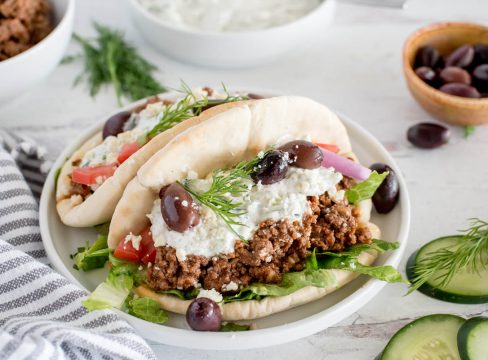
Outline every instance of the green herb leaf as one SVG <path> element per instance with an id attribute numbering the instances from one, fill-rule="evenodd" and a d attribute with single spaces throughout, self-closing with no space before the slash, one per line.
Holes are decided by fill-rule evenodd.
<path id="1" fill-rule="evenodd" d="M 232 323 L 228 322 L 228 323 L 223 324 L 220 329 L 221 332 L 229 332 L 242 331 L 246 331 L 250 330 L 250 325 L 241 325 L 236 323 Z"/>
<path id="2" fill-rule="evenodd" d="M 464 126 L 464 138 L 467 139 L 473 135 L 476 129 L 475 126 L 471 125 L 468 125 Z"/>
<path id="3" fill-rule="evenodd" d="M 363 200 L 370 199 L 389 173 L 386 172 L 379 174 L 375 171 L 373 171 L 368 178 L 364 181 L 355 185 L 351 188 L 347 190 L 345 194 L 350 204 L 356 204 Z"/>
<path id="4" fill-rule="evenodd" d="M 132 100 L 136 100 L 166 91 L 166 89 L 162 86 L 152 77 L 152 72 L 157 68 L 148 62 L 138 54 L 135 48 L 130 45 L 125 41 L 122 33 L 94 23 L 97 34 L 97 38 L 93 40 L 88 40 L 76 34 L 72 36 L 81 46 L 83 51 L 81 56 L 84 60 L 84 71 L 75 79 L 75 85 L 85 78 L 88 83 L 91 96 L 96 96 L 103 85 L 112 85 L 116 93 L 119 106 L 122 102 L 122 96 L 126 96 Z M 66 58 L 65 63 L 74 61 L 78 56 L 74 55 Z"/>
<path id="5" fill-rule="evenodd" d="M 258 156 L 250 160 L 240 162 L 235 167 L 226 170 L 220 169 L 213 172 L 212 177 L 212 182 L 209 189 L 204 192 L 199 192 L 193 189 L 191 180 L 187 180 L 180 184 L 195 198 L 202 204 L 208 207 L 228 225 L 229 229 L 235 233 L 241 240 L 246 241 L 235 229 L 234 226 L 245 226 L 235 218 L 245 214 L 242 208 L 242 204 L 234 199 L 248 192 L 249 192 L 253 185 L 250 175 L 261 160 L 267 153 L 266 151 L 262 156 Z"/>
<path id="6" fill-rule="evenodd" d="M 154 323 L 161 324 L 165 323 L 168 319 L 168 315 L 160 306 L 158 302 L 153 299 L 146 297 L 141 298 L 133 299 L 128 302 L 128 310 L 129 314 L 150 322 Z"/>
<path id="7" fill-rule="evenodd" d="M 412 279 L 408 294 L 416 290 L 426 282 L 434 277 L 439 284 L 439 288 L 446 287 L 450 282 L 455 274 L 466 269 L 474 273 L 484 270 L 488 266 L 484 260 L 488 255 L 488 222 L 475 218 L 471 218 L 469 229 L 460 230 L 462 241 L 458 242 L 462 245 L 454 248 L 443 248 L 429 254 L 429 256 L 424 258 L 418 262 L 413 270 L 415 275 Z"/>
<path id="8" fill-rule="evenodd" d="M 77 270 L 87 271 L 99 268 L 103 268 L 105 264 L 109 257 L 110 251 L 107 245 L 107 236 L 100 235 L 96 241 L 90 246 L 88 242 L 86 243 L 85 247 L 78 248 L 76 253 L 70 256 L 76 263 L 72 266 Z"/>

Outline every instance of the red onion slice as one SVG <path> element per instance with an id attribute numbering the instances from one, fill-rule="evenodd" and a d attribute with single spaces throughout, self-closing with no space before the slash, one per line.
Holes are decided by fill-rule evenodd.
<path id="1" fill-rule="evenodd" d="M 347 158 L 341 156 L 325 149 L 321 148 L 323 155 L 323 160 L 321 165 L 324 167 L 331 167 L 342 174 L 353 178 L 362 181 L 367 179 L 371 173 L 371 170 Z"/>

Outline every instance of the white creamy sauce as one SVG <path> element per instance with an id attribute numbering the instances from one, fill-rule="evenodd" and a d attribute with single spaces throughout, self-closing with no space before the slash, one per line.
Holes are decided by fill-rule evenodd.
<path id="1" fill-rule="evenodd" d="M 343 196 L 343 191 L 336 191 L 336 185 L 342 179 L 342 175 L 331 168 L 321 167 L 311 170 L 290 167 L 285 179 L 270 185 L 258 184 L 242 197 L 234 200 L 242 203 L 245 214 L 235 219 L 245 226 L 234 226 L 235 230 L 245 239 L 251 239 L 254 232 L 261 222 L 269 219 L 275 221 L 285 219 L 302 221 L 303 215 L 311 212 L 307 196 L 317 196 L 327 192 L 333 199 L 340 200 Z M 178 259 L 183 260 L 189 255 L 201 255 L 207 257 L 234 252 L 235 242 L 239 239 L 220 218 L 211 210 L 203 205 L 199 204 L 200 221 L 198 225 L 182 233 L 170 230 L 161 216 L 160 201 L 159 199 L 154 202 L 152 210 L 148 216 L 152 223 L 151 230 L 156 247 L 167 245 L 175 248 Z M 209 188 L 211 179 L 194 180 L 191 185 L 202 189 Z"/>
<path id="2" fill-rule="evenodd" d="M 270 28 L 292 22 L 306 15 L 318 7 L 323 0 L 139 0 L 140 4 L 150 13 L 171 26 L 183 29 L 217 32 L 236 32 L 249 31 Z"/>
<path id="3" fill-rule="evenodd" d="M 175 106 L 175 104 L 171 105 L 165 105 L 162 101 L 148 105 L 139 113 L 133 113 L 130 118 L 126 123 L 124 127 L 125 131 L 115 136 L 109 136 L 99 145 L 93 148 L 85 153 L 80 164 L 80 167 L 96 166 L 116 163 L 118 155 L 125 144 L 134 143 L 143 143 L 148 132 L 152 130 L 160 121 L 164 110 L 169 106 Z M 204 96 L 208 96 L 207 92 L 201 88 L 195 88 L 192 92 L 196 101 L 203 99 Z M 224 99 L 227 95 L 223 93 L 214 92 L 208 99 Z"/>

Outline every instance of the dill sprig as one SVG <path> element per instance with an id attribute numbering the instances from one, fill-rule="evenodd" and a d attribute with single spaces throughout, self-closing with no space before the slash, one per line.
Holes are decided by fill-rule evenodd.
<path id="1" fill-rule="evenodd" d="M 174 104 L 165 106 L 162 112 L 160 122 L 148 133 L 147 137 L 152 138 L 160 133 L 165 131 L 173 127 L 179 123 L 192 117 L 200 115 L 207 107 L 238 101 L 247 100 L 248 97 L 239 95 L 235 96 L 230 94 L 224 84 L 222 82 L 222 88 L 226 95 L 226 98 L 222 99 L 209 100 L 208 96 L 205 96 L 201 99 L 197 100 L 194 94 L 188 85 L 182 82 L 180 92 L 184 93 L 185 97 Z"/>
<path id="2" fill-rule="evenodd" d="M 195 198 L 202 204 L 210 209 L 225 222 L 231 231 L 238 236 L 241 240 L 246 241 L 234 228 L 236 226 L 245 226 L 237 218 L 247 213 L 242 209 L 243 203 L 235 199 L 250 191 L 252 185 L 250 182 L 250 175 L 266 153 L 262 153 L 252 159 L 240 162 L 232 168 L 228 169 L 217 169 L 212 174 L 212 182 L 208 190 L 201 192 L 193 190 L 191 186 L 191 180 L 185 180 L 181 185 Z"/>
<path id="3" fill-rule="evenodd" d="M 64 63 L 68 63 L 79 58 L 84 58 L 84 70 L 75 80 L 74 85 L 79 84 L 83 79 L 87 80 L 91 96 L 96 96 L 103 85 L 111 84 L 115 91 L 119 105 L 122 105 L 122 95 L 132 100 L 136 100 L 166 91 L 165 87 L 159 84 L 150 74 L 157 68 L 140 56 L 134 48 L 125 41 L 122 33 L 95 23 L 94 26 L 97 32 L 97 37 L 91 41 L 76 34 L 72 35 L 82 48 L 82 54 L 65 58 Z"/>
<path id="4" fill-rule="evenodd" d="M 485 258 L 488 254 L 488 222 L 473 217 L 470 221 L 470 228 L 463 230 L 459 230 L 462 234 L 460 244 L 437 250 L 429 254 L 415 265 L 414 272 L 414 276 L 411 280 L 411 285 L 408 294 L 419 288 L 430 279 L 440 280 L 439 287 L 441 288 L 447 286 L 455 274 L 462 270 L 467 270 L 474 273 L 478 273 L 486 268 Z"/>

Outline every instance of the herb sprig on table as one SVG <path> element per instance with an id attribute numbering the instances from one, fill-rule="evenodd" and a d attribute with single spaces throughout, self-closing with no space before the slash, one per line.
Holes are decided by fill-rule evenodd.
<path id="1" fill-rule="evenodd" d="M 83 80 L 87 81 L 91 96 L 96 96 L 103 85 L 111 85 L 115 91 L 119 105 L 122 105 L 122 97 L 125 96 L 132 100 L 136 100 L 166 91 L 166 88 L 157 82 L 152 75 L 157 68 L 140 56 L 135 48 L 125 41 L 122 33 L 98 24 L 94 24 L 97 34 L 96 39 L 86 39 L 74 33 L 73 38 L 82 46 L 82 53 L 76 56 L 70 56 L 64 59 L 62 63 L 68 63 L 80 58 L 84 60 L 84 70 L 75 80 L 75 86 Z"/>
<path id="2" fill-rule="evenodd" d="M 408 294 L 418 289 L 429 280 L 435 277 L 439 282 L 438 288 L 446 287 L 455 275 L 464 268 L 475 273 L 485 269 L 488 265 L 485 262 L 488 255 L 488 222 L 476 218 L 470 220 L 470 228 L 461 231 L 462 242 L 459 246 L 443 248 L 437 250 L 431 253 L 417 263 L 414 269 L 414 275 L 411 281 L 411 285 Z"/>

